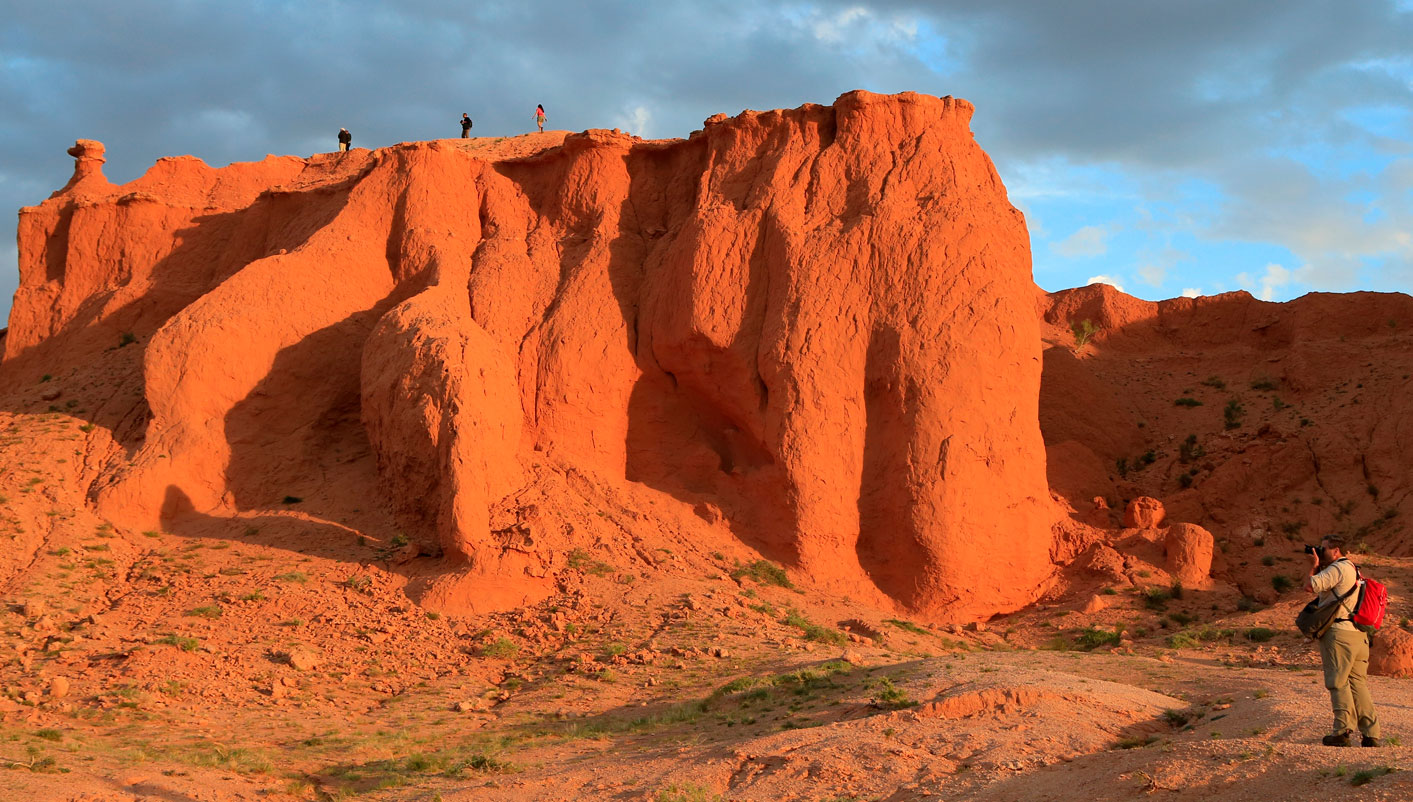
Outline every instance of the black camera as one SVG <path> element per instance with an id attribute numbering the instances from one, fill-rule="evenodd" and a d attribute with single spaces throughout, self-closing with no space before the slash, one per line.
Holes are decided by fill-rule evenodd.
<path id="1" fill-rule="evenodd" d="M 1308 544 L 1304 546 L 1304 553 L 1314 555 L 1319 555 L 1321 551 L 1321 546 L 1313 546 Z"/>

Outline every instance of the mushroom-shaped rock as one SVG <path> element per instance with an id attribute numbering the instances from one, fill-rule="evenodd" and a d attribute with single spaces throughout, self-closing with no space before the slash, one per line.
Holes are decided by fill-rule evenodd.
<path id="1" fill-rule="evenodd" d="M 1187 523 L 1176 523 L 1167 529 L 1164 539 L 1165 570 L 1186 587 L 1195 588 L 1209 587 L 1214 548 L 1214 537 L 1209 531 L 1198 525 Z"/>
<path id="2" fill-rule="evenodd" d="M 1124 524 L 1126 528 L 1151 529 L 1159 528 L 1165 517 L 1165 512 L 1162 502 L 1155 498 L 1143 496 L 1135 498 L 1127 505 L 1124 516 Z"/>
<path id="3" fill-rule="evenodd" d="M 105 146 L 97 140 L 78 139 L 74 146 L 67 149 L 67 153 L 75 158 L 74 174 L 61 192 L 73 190 L 83 184 L 97 184 L 106 187 L 109 183 L 104 175 L 102 166 L 105 162 Z"/>
<path id="4" fill-rule="evenodd" d="M 1397 626 L 1392 626 L 1379 631 L 1372 640 L 1368 668 L 1368 673 L 1382 676 L 1403 677 L 1413 676 L 1413 635 Z"/>

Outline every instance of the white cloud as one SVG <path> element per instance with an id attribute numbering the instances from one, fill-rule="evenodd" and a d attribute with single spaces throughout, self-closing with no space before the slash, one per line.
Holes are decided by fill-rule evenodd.
<path id="1" fill-rule="evenodd" d="M 816 19 L 811 27 L 814 37 L 819 41 L 831 44 L 837 44 L 843 42 L 846 38 L 846 31 L 857 23 L 867 21 L 873 14 L 867 9 L 860 6 L 854 6 L 843 10 L 833 15 Z"/>
<path id="2" fill-rule="evenodd" d="M 1135 271 L 1143 282 L 1154 287 L 1160 287 L 1163 283 L 1166 277 L 1167 269 L 1163 266 L 1152 264 L 1146 264 L 1141 266 Z"/>
<path id="3" fill-rule="evenodd" d="M 1187 298 L 1194 298 L 1202 296 L 1204 292 L 1199 288 L 1185 288 L 1180 292 L 1180 297 Z"/>
<path id="4" fill-rule="evenodd" d="M 1270 263 L 1265 266 L 1264 273 L 1259 277 L 1253 278 L 1249 273 L 1242 273 L 1235 276 L 1238 285 L 1252 292 L 1257 298 L 1267 301 L 1273 301 L 1278 290 L 1296 283 L 1303 283 L 1311 272 L 1309 267 L 1303 267 L 1293 270 L 1276 263 Z"/>
<path id="5" fill-rule="evenodd" d="M 653 138 L 651 111 L 645 105 L 637 105 L 614 116 L 614 127 L 621 129 L 631 134 L 646 138 Z"/>
<path id="6" fill-rule="evenodd" d="M 1085 281 L 1086 286 L 1098 283 L 1107 284 L 1122 292 L 1124 291 L 1124 287 L 1115 279 L 1105 275 L 1097 275 L 1089 278 Z"/>
<path id="7" fill-rule="evenodd" d="M 1063 240 L 1051 245 L 1051 251 L 1065 258 L 1071 258 L 1094 257 L 1104 255 L 1107 251 L 1107 240 L 1108 232 L 1104 227 L 1091 225 L 1082 227 Z"/>

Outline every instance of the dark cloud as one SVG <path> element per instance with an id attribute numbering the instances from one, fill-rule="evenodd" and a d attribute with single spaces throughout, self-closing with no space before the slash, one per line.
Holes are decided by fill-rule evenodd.
<path id="1" fill-rule="evenodd" d="M 1405 152 L 1408 131 L 1375 133 L 1350 121 L 1346 109 L 1410 106 L 1412 17 L 1392 2 L 1130 2 L 1036 3 L 1023 0 L 760 4 L 719 0 L 583 3 L 535 1 L 454 4 L 427 0 L 207 3 L 130 1 L 9 4 L 0 34 L 0 208 L 37 203 L 67 179 L 72 163 L 62 151 L 78 137 L 102 139 L 108 146 L 110 179 L 130 181 L 161 156 L 192 153 L 213 164 L 330 149 L 339 126 L 349 127 L 359 147 L 457 135 L 456 118 L 468 110 L 480 135 L 511 135 L 531 129 L 534 104 L 545 103 L 554 128 L 627 127 L 649 136 L 684 136 L 714 112 L 828 102 L 847 89 L 914 90 L 967 97 L 979 106 L 974 128 L 1008 179 L 1034 164 L 1107 165 L 1126 173 L 1159 200 L 1170 183 L 1193 176 L 1219 185 L 1234 219 L 1253 219 L 1264 237 L 1294 236 L 1312 214 L 1330 215 L 1330 203 L 1295 208 L 1285 195 L 1280 226 L 1247 205 L 1269 201 L 1273 186 L 1293 185 L 1306 196 L 1346 189 L 1305 160 L 1284 163 L 1285 176 L 1269 162 L 1283 149 L 1352 147 L 1388 154 Z M 14 263 L 0 250 L 0 316 L 15 285 Z M 1346 238 L 1359 234 L 1358 214 L 1338 207 Z M 1198 220 L 1214 236 L 1244 236 L 1243 232 Z M 1308 238 L 1294 247 L 1318 251 Z"/>

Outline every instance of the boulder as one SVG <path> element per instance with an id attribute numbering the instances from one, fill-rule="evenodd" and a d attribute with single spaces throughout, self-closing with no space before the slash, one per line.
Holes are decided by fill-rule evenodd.
<path id="1" fill-rule="evenodd" d="M 1166 529 L 1163 541 L 1165 570 L 1185 587 L 1196 589 L 1211 587 L 1211 573 L 1214 550 L 1214 537 L 1209 531 L 1197 525 L 1188 523 L 1176 523 Z"/>
<path id="2" fill-rule="evenodd" d="M 1165 518 L 1165 511 L 1162 502 L 1152 497 L 1141 496 L 1129 502 L 1124 512 L 1124 524 L 1125 528 L 1150 529 L 1155 529 L 1161 526 Z"/>
<path id="3" fill-rule="evenodd" d="M 1381 676 L 1400 677 L 1413 677 L 1413 634 L 1396 625 L 1386 624 L 1385 628 L 1373 636 L 1368 666 L 1368 673 Z"/>

